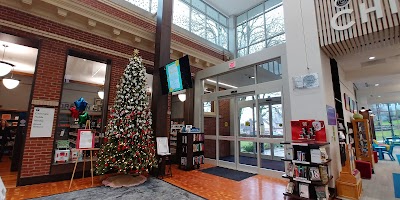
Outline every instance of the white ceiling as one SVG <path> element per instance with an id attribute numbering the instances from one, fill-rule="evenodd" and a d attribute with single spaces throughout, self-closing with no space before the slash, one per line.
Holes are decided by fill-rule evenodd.
<path id="1" fill-rule="evenodd" d="M 234 15 L 234 16 L 238 15 L 259 4 L 265 1 L 266 0 L 203 0 L 224 14 L 228 16 L 230 16 Z"/>
<path id="2" fill-rule="evenodd" d="M 376 103 L 400 102 L 400 44 L 395 45 L 388 45 L 384 47 L 363 50 L 362 52 L 350 55 L 342 56 L 336 59 L 339 65 L 345 72 L 345 79 L 354 82 L 358 89 L 357 95 L 361 97 L 367 97 L 369 104 Z M 375 57 L 372 61 L 368 58 Z"/>
<path id="3" fill-rule="evenodd" d="M 37 49 L 20 45 L 3 41 L 0 40 L 0 61 L 1 59 L 2 61 L 4 48 L 3 44 L 9 45 L 8 46 L 5 50 L 4 57 L 4 61 L 8 62 L 15 65 L 14 71 L 21 72 L 29 74 L 34 74 L 36 62 L 38 51 Z"/>
<path id="4" fill-rule="evenodd" d="M 104 84 L 107 65 L 106 64 L 93 61 L 75 57 L 71 56 L 68 56 L 67 61 L 67 65 L 65 75 L 65 79 L 77 81 L 90 83 L 103 85 Z"/>

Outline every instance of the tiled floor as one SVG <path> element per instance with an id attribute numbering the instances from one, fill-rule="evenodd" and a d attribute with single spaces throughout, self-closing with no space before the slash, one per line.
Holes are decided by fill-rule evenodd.
<path id="1" fill-rule="evenodd" d="M 184 171 L 177 169 L 177 166 L 173 166 L 173 177 L 163 179 L 166 180 L 165 181 L 208 199 L 265 199 L 272 200 L 277 199 L 281 200 L 287 183 L 279 179 L 275 179 L 259 175 L 254 176 L 239 182 L 204 173 L 197 170 L 191 171 Z M 62 182 L 49 183 L 13 188 L 9 188 L 7 192 L 7 199 L 10 200 L 33 198 L 42 196 L 46 196 L 59 193 L 68 192 L 69 181 L 60 181 Z M 89 178 L 75 180 L 71 190 L 77 190 L 91 187 L 91 180 Z M 105 177 L 95 177 L 95 186 L 101 185 L 101 180 Z M 212 167 L 211 165 L 202 165 L 202 169 Z"/>

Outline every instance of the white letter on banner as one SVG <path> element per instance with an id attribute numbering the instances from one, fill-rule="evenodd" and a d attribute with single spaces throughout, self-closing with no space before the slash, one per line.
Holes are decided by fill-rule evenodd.
<path id="1" fill-rule="evenodd" d="M 391 9 L 391 13 L 394 14 L 398 13 L 398 9 L 397 5 L 396 0 L 389 0 L 390 7 Z"/>
<path id="2" fill-rule="evenodd" d="M 368 13 L 375 11 L 376 13 L 376 18 L 383 18 L 383 13 L 382 9 L 381 0 L 374 0 L 374 7 L 366 8 L 366 4 L 365 3 L 361 3 L 359 4 L 361 19 L 362 23 L 364 23 L 368 22 Z"/>
<path id="3" fill-rule="evenodd" d="M 345 9 L 340 11 L 333 16 L 330 22 L 331 23 L 331 27 L 336 30 L 340 31 L 345 30 L 349 28 L 355 24 L 355 22 L 353 21 L 348 22 L 346 25 L 340 26 L 337 24 L 337 20 L 339 16 L 346 14 L 351 14 L 353 11 L 353 9 Z"/>

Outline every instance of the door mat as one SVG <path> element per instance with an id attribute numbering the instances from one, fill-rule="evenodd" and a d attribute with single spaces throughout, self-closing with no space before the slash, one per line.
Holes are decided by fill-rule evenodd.
<path id="1" fill-rule="evenodd" d="M 397 159 L 397 160 L 400 166 L 400 154 L 398 154 L 396 155 Z"/>
<path id="2" fill-rule="evenodd" d="M 255 174 L 248 173 L 230 169 L 219 167 L 211 167 L 213 168 L 209 168 L 201 170 L 199 171 L 217 176 L 225 178 L 236 181 L 241 181 L 250 177 L 254 176 Z"/>
<path id="3" fill-rule="evenodd" d="M 400 198 L 400 174 L 394 173 L 393 174 L 394 189 L 395 193 L 395 198 Z"/>

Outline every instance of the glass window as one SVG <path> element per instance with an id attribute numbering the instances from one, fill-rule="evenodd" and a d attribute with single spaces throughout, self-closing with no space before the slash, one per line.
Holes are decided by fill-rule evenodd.
<path id="1" fill-rule="evenodd" d="M 191 31 L 195 34 L 203 38 L 207 37 L 206 36 L 206 16 L 202 13 L 195 10 L 192 11 Z"/>
<path id="2" fill-rule="evenodd" d="M 219 20 L 218 18 L 219 14 L 216 10 L 208 6 L 207 7 L 207 15 L 213 19 L 217 21 Z"/>
<path id="3" fill-rule="evenodd" d="M 222 26 L 218 26 L 219 31 L 219 35 L 220 39 L 219 38 L 219 43 L 223 48 L 227 49 L 228 47 L 228 30 L 227 28 Z"/>
<path id="4" fill-rule="evenodd" d="M 248 11 L 237 17 L 237 25 L 236 29 L 237 35 L 237 45 L 238 51 L 237 53 L 239 57 L 259 51 L 266 47 L 270 47 L 278 45 L 286 42 L 285 37 L 283 8 L 282 4 L 282 0 L 269 0 L 264 3 L 253 8 Z M 242 50 L 248 46 L 248 51 Z"/>
<path id="5" fill-rule="evenodd" d="M 179 0 L 175 0 L 174 3 L 173 8 L 174 6 L 174 10 L 179 10 L 179 12 L 173 12 L 173 23 L 184 29 L 189 30 L 189 25 L 190 11 L 190 7 L 186 4 Z"/>
<path id="6" fill-rule="evenodd" d="M 227 23 L 228 19 L 224 16 L 220 14 L 219 15 L 219 21 L 222 25 L 227 26 Z"/>
<path id="7" fill-rule="evenodd" d="M 262 83 L 277 80 L 282 79 L 281 64 L 280 60 L 273 60 L 266 63 L 258 65 L 257 68 L 257 83 Z"/>
<path id="8" fill-rule="evenodd" d="M 153 13 L 156 13 L 158 10 L 158 0 L 151 0 L 151 11 L 149 12 Z"/>
<path id="9" fill-rule="evenodd" d="M 206 39 L 211 42 L 216 43 L 218 43 L 218 36 L 219 32 L 218 31 L 217 24 L 214 20 L 210 19 L 207 19 L 206 32 Z"/>
<path id="10" fill-rule="evenodd" d="M 150 1 L 148 0 L 125 0 L 127 1 L 138 7 L 143 9 L 147 11 L 149 11 L 150 5 Z"/>
<path id="11" fill-rule="evenodd" d="M 199 10 L 203 12 L 205 12 L 206 8 L 206 4 L 201 0 L 192 0 L 192 5 Z"/>

